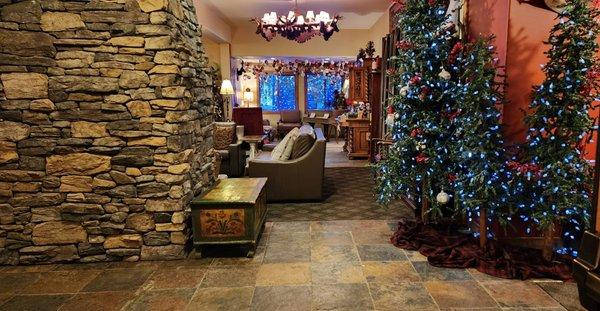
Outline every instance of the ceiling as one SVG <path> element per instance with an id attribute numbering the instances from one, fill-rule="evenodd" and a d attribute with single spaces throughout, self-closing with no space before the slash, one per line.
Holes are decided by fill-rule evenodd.
<path id="1" fill-rule="evenodd" d="M 323 10 L 333 14 L 339 14 L 344 17 L 339 23 L 340 28 L 347 29 L 369 29 L 375 24 L 388 8 L 390 4 L 390 0 L 297 0 L 300 11 L 305 12 L 310 9 L 317 12 Z M 203 0 L 210 6 L 216 9 L 222 16 L 226 20 L 233 26 L 237 27 L 247 25 L 252 25 L 249 20 L 255 17 L 262 17 L 264 13 L 273 11 L 282 14 L 287 14 L 294 6 L 295 0 Z"/>

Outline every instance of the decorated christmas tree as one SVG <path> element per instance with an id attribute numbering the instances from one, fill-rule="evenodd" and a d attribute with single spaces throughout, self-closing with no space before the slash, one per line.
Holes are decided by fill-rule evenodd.
<path id="1" fill-rule="evenodd" d="M 447 11 L 447 0 L 407 0 L 401 10 L 398 27 L 402 37 L 397 45 L 398 51 L 396 56 L 390 60 L 396 64 L 396 71 L 388 73 L 395 79 L 397 94 L 391 97 L 389 110 L 395 113 L 392 135 L 394 143 L 385 159 L 377 167 L 379 200 L 385 203 L 400 196 L 410 196 L 421 192 L 432 204 L 429 211 L 433 217 L 440 216 L 442 212 L 442 207 L 448 200 L 448 195 L 443 191 L 451 188 L 449 178 L 454 170 L 451 151 L 453 127 L 452 120 L 454 115 L 457 96 L 456 92 L 457 72 L 458 67 L 454 65 L 460 55 L 460 45 L 457 38 L 455 25 L 449 22 Z"/>
<path id="2" fill-rule="evenodd" d="M 549 60 L 543 70 L 547 77 L 542 84 L 535 88 L 532 102 L 530 106 L 531 113 L 526 119 L 529 129 L 528 136 L 527 157 L 524 162 L 512 164 L 522 171 L 522 177 L 528 180 L 524 187 L 529 187 L 531 201 L 523 205 L 521 218 L 532 220 L 538 229 L 551 233 L 559 225 L 562 229 L 562 233 L 566 240 L 576 240 L 578 233 L 588 226 L 591 204 L 592 168 L 584 157 L 585 144 L 591 137 L 595 124 L 589 113 L 600 88 L 600 69 L 597 57 L 598 45 L 596 40 L 600 31 L 598 19 L 600 15 L 598 10 L 591 7 L 588 0 L 570 0 L 558 17 L 558 22 L 552 29 L 547 43 L 550 47 L 546 54 Z M 571 251 L 568 246 L 562 252 Z"/>
<path id="3" fill-rule="evenodd" d="M 456 174 L 452 176 L 454 189 L 457 200 L 457 207 L 470 221 L 479 220 L 482 231 L 487 232 L 487 224 L 493 219 L 505 220 L 513 213 L 506 209 L 509 205 L 510 190 L 506 183 L 508 179 L 506 167 L 506 161 L 501 128 L 499 105 L 503 104 L 503 78 L 498 76 L 495 49 L 492 45 L 493 38 L 482 38 L 466 45 L 459 64 L 460 84 L 457 90 L 459 99 L 456 104 L 454 115 L 454 134 L 452 147 L 453 157 L 457 165 Z"/>

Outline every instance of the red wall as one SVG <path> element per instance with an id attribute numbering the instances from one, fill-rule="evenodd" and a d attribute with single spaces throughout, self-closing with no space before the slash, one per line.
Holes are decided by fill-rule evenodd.
<path id="1" fill-rule="evenodd" d="M 547 59 L 544 53 L 548 48 L 543 42 L 548 39 L 550 30 L 555 23 L 556 13 L 514 0 L 469 0 L 469 27 L 471 36 L 494 34 L 501 64 L 505 64 L 508 85 L 506 92 L 509 103 L 503 107 L 503 122 L 505 126 L 505 137 L 508 144 L 524 142 L 526 134 L 526 127 L 523 122 L 523 109 L 527 109 L 530 101 L 533 86 L 543 81 L 544 75 L 539 66 L 546 63 Z M 586 150 L 588 159 L 595 159 L 595 143 L 591 143 Z M 598 114 L 597 110 L 594 114 Z"/>

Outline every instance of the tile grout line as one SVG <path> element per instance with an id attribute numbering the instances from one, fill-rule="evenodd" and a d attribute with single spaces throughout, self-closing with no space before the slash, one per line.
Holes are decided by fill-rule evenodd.
<path id="1" fill-rule="evenodd" d="M 492 299 L 501 310 L 502 308 L 502 307 L 500 303 L 498 301 L 491 293 L 488 289 L 482 282 L 483 281 L 477 280 L 467 269 L 467 271 L 473 278 L 476 282 L 476 284 L 482 288 Z"/>
<path id="2" fill-rule="evenodd" d="M 403 251 L 407 258 L 409 263 L 413 270 L 418 276 L 421 284 L 429 297 L 430 297 L 437 309 L 437 310 L 441 310 L 441 308 L 429 290 L 425 285 L 426 281 L 416 269 L 416 268 L 413 263 L 408 256 L 406 250 L 399 248 Z M 396 247 L 395 244 L 394 247 Z"/>
<path id="3" fill-rule="evenodd" d="M 377 310 L 374 298 L 373 297 L 372 291 L 369 283 L 366 276 L 364 274 L 364 266 L 363 261 L 358 250 L 358 246 L 355 241 L 353 233 L 351 229 L 349 232 L 352 239 L 353 245 L 356 250 L 358 257 L 358 259 L 360 264 L 364 279 L 369 295 L 373 308 L 373 310 Z"/>

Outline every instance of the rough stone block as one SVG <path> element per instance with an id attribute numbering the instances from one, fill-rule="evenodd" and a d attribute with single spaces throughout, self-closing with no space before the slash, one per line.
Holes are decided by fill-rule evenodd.
<path id="1" fill-rule="evenodd" d="M 90 92 L 107 93 L 119 90 L 118 79 L 106 77 L 82 76 L 58 76 L 49 78 L 49 85 L 51 90 L 59 91 L 74 92 L 82 91 L 83 92 Z"/>
<path id="2" fill-rule="evenodd" d="M 149 199 L 146 203 L 146 210 L 153 212 L 164 212 L 183 211 L 183 205 L 180 200 L 162 199 Z"/>
<path id="3" fill-rule="evenodd" d="M 14 142 L 4 141 L 0 140 L 0 164 L 10 163 L 11 162 L 15 162 L 19 160 L 19 156 L 17 152 L 16 145 Z"/>
<path id="4" fill-rule="evenodd" d="M 60 192 L 68 192 L 83 193 L 92 191 L 92 185 L 93 181 L 92 177 L 86 176 L 61 176 L 61 185 L 59 189 Z"/>
<path id="5" fill-rule="evenodd" d="M 53 43 L 53 37 L 48 34 L 40 32 L 16 31 L 12 31 L 0 29 L 0 53 L 4 53 L 27 57 L 54 57 L 56 50 Z M 42 59 L 38 58 L 38 62 Z"/>
<path id="6" fill-rule="evenodd" d="M 0 78 L 4 87 L 5 95 L 7 99 L 27 99 L 48 98 L 48 77 L 45 75 L 37 73 L 10 73 L 8 74 L 2 74 Z"/>
<path id="7" fill-rule="evenodd" d="M 147 86 L 149 82 L 149 78 L 147 74 L 143 71 L 134 71 L 126 70 L 121 74 L 119 82 L 119 87 L 126 89 L 135 89 Z"/>
<path id="8" fill-rule="evenodd" d="M 126 221 L 126 228 L 132 229 L 141 232 L 147 232 L 155 228 L 155 224 L 152 215 L 145 213 L 138 213 L 129 215 Z"/>
<path id="9" fill-rule="evenodd" d="M 103 245 L 105 249 L 132 248 L 137 248 L 141 247 L 143 243 L 141 235 L 137 234 L 124 234 L 126 235 L 111 236 L 107 237 Z"/>
<path id="10" fill-rule="evenodd" d="M 32 1 L 22 1 L 2 7 L 0 11 L 0 16 L 4 22 L 28 23 L 32 24 L 36 24 L 40 22 L 40 17 L 42 14 L 42 10 L 39 3 Z"/>
<path id="11" fill-rule="evenodd" d="M 73 137 L 80 138 L 97 138 L 109 136 L 109 135 L 106 129 L 106 124 L 82 121 L 79 121 L 71 123 L 71 133 Z"/>
<path id="12" fill-rule="evenodd" d="M 69 244 L 81 243 L 87 241 L 87 234 L 85 230 L 81 225 L 72 222 L 56 221 L 38 224 L 33 229 L 32 236 L 32 240 L 35 245 Z"/>
<path id="13" fill-rule="evenodd" d="M 61 213 L 71 214 L 88 215 L 100 215 L 104 214 L 104 210 L 100 204 L 75 203 L 65 203 L 60 206 Z"/>
<path id="14" fill-rule="evenodd" d="M 85 25 L 80 16 L 80 15 L 74 13 L 60 12 L 44 12 L 41 17 L 41 26 L 42 30 L 47 31 L 63 31 L 73 29 L 81 29 L 85 28 Z"/>
<path id="15" fill-rule="evenodd" d="M 141 255 L 141 259 L 150 261 L 155 260 L 175 260 L 184 259 L 186 255 L 185 249 L 183 245 L 167 245 L 165 246 L 142 246 Z"/>
<path id="16" fill-rule="evenodd" d="M 169 36 L 163 36 L 159 37 L 149 37 L 145 39 L 145 43 L 144 48 L 147 50 L 163 50 L 171 48 L 171 37 Z"/>
<path id="17" fill-rule="evenodd" d="M 128 36 L 125 36 L 121 37 L 115 37 L 111 39 L 106 43 L 109 45 L 115 46 L 134 47 L 143 47 L 145 43 L 145 41 L 143 37 Z"/>
<path id="18" fill-rule="evenodd" d="M 74 153 L 76 154 L 58 155 L 54 155 L 47 158 L 46 165 L 46 170 L 48 174 L 63 175 L 90 175 L 109 171 L 111 166 L 111 158 L 107 156 L 103 156 L 86 153 Z"/>
<path id="19" fill-rule="evenodd" d="M 148 146 L 159 147 L 166 146 L 167 142 L 165 137 L 147 137 L 145 138 L 135 138 L 128 141 L 128 146 Z"/>
<path id="20" fill-rule="evenodd" d="M 150 12 L 163 10 L 167 8 L 168 4 L 169 3 L 165 0 L 137 0 L 137 2 L 140 8 L 143 12 Z"/>

